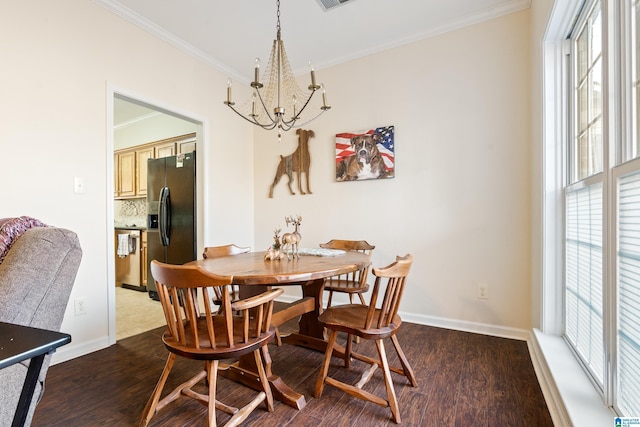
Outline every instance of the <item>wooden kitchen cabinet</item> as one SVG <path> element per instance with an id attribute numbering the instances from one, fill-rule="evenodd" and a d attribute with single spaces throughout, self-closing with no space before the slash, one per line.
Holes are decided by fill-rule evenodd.
<path id="1" fill-rule="evenodd" d="M 171 156 L 178 154 L 196 151 L 196 133 L 193 133 L 171 138 L 154 143 L 155 151 L 155 158 L 159 158 Z"/>
<path id="2" fill-rule="evenodd" d="M 136 150 L 136 196 L 146 196 L 147 192 L 147 160 L 154 157 L 154 147 L 151 146 Z"/>
<path id="3" fill-rule="evenodd" d="M 196 147 L 196 133 L 191 133 L 186 135 L 170 138 L 152 143 L 136 146 L 120 150 L 114 152 L 114 197 L 118 199 L 137 198 L 144 198 L 147 194 L 147 160 L 153 158 L 161 158 L 175 155 L 177 153 L 183 153 L 195 151 Z"/>
<path id="4" fill-rule="evenodd" d="M 176 143 L 172 141 L 173 142 L 168 142 L 157 144 L 155 146 L 155 158 L 160 158 L 172 156 L 176 154 Z"/>
<path id="5" fill-rule="evenodd" d="M 118 159 L 118 155 L 114 153 L 114 182 L 113 186 L 114 192 L 114 198 L 118 198 L 119 194 L 119 170 Z"/>
<path id="6" fill-rule="evenodd" d="M 188 138 L 177 142 L 177 152 L 178 154 L 187 153 L 191 152 L 196 151 L 196 139 L 194 135 L 192 138 Z"/>
<path id="7" fill-rule="evenodd" d="M 135 151 L 125 151 L 123 152 L 119 152 L 115 154 L 116 174 L 115 180 L 116 188 L 116 197 L 134 197 L 136 194 L 136 158 Z"/>
<path id="8" fill-rule="evenodd" d="M 141 271 L 141 285 L 146 287 L 147 283 L 147 272 L 148 268 L 147 263 L 147 232 L 142 230 L 141 235 L 141 267 L 140 265 Z"/>

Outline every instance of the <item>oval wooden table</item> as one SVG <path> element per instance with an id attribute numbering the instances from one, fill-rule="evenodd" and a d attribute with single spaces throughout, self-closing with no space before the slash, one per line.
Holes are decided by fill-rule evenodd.
<path id="1" fill-rule="evenodd" d="M 326 348 L 323 328 L 318 322 L 318 317 L 322 311 L 322 299 L 325 279 L 340 274 L 356 271 L 366 267 L 370 262 L 366 255 L 356 252 L 348 252 L 334 256 L 322 256 L 302 255 L 298 258 L 269 261 L 264 260 L 264 252 L 253 252 L 231 256 L 204 259 L 191 262 L 189 265 L 196 265 L 212 273 L 220 275 L 233 275 L 235 284 L 239 284 L 242 298 L 263 292 L 266 288 L 276 286 L 301 286 L 302 298 L 273 314 L 272 324 L 277 327 L 289 320 L 300 316 L 298 332 L 283 337 L 282 341 L 288 344 L 298 345 L 324 352 Z M 274 397 L 288 405 L 301 410 L 306 404 L 304 396 L 286 385 L 283 380 L 272 372 L 271 359 L 268 352 L 268 346 L 265 346 L 263 359 Z M 223 374 L 227 377 L 257 390 L 259 389 L 257 372 L 254 357 L 243 357 Z"/>

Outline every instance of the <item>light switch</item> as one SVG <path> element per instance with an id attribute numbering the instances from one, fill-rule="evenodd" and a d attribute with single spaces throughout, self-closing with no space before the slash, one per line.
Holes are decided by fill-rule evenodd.
<path id="1" fill-rule="evenodd" d="M 74 193 L 80 194 L 85 192 L 84 181 L 85 180 L 81 177 L 74 177 Z"/>

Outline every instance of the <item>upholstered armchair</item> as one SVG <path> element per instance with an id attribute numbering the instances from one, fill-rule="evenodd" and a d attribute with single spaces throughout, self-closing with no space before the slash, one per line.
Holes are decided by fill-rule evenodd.
<path id="1" fill-rule="evenodd" d="M 77 235 L 71 231 L 57 227 L 36 226 L 22 231 L 18 237 L 10 239 L 10 245 L 1 245 L 9 239 L 0 240 L 0 249 L 4 249 L 0 257 L 0 322 L 10 323 L 50 330 L 59 331 L 80 262 L 82 253 Z M 0 419 L 5 421 L 13 419 L 17 404 L 27 371 L 28 360 L 0 370 Z M 26 425 L 30 425 L 35 408 L 44 390 L 44 382 L 51 356 L 47 356 L 44 361 L 26 421 Z M 0 220 L 0 239 L 2 235 L 5 220 Z"/>

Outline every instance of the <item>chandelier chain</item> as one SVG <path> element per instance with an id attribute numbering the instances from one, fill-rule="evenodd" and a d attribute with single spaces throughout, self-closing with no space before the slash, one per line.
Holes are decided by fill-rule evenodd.
<path id="1" fill-rule="evenodd" d="M 280 35 L 281 26 L 280 21 L 280 0 L 278 0 L 276 1 L 277 5 L 277 23 L 276 27 L 277 31 L 277 34 Z"/>

